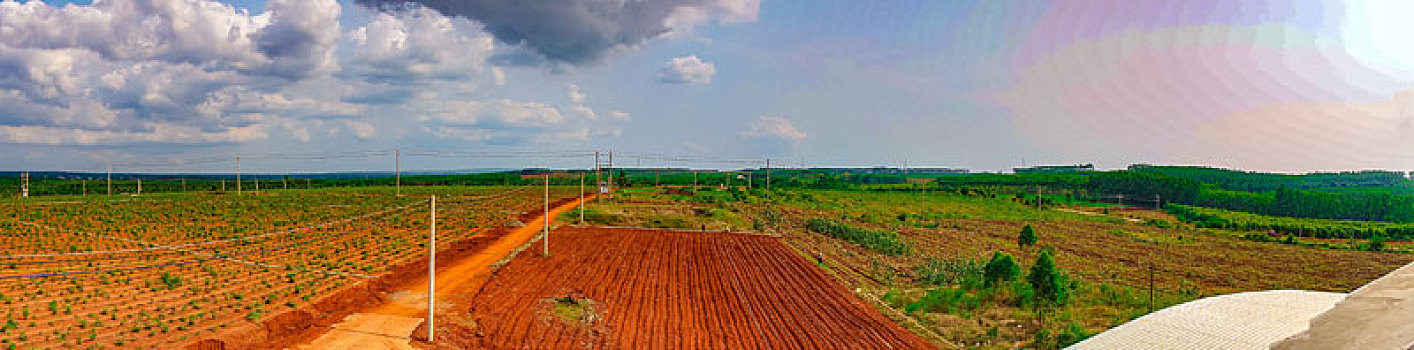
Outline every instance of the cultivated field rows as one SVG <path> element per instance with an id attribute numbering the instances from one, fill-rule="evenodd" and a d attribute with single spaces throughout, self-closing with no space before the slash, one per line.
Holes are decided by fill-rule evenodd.
<path id="1" fill-rule="evenodd" d="M 386 272 L 389 267 L 425 256 L 429 221 L 426 193 L 400 197 L 349 192 L 290 191 L 233 199 L 217 195 L 174 196 L 118 202 L 80 201 L 74 204 L 22 206 L 2 218 L 0 266 L 0 346 L 56 348 L 171 347 L 191 342 L 226 328 L 257 321 L 316 300 L 336 290 Z M 489 227 L 503 224 L 522 213 L 540 210 L 542 192 L 523 188 L 465 188 L 439 202 L 439 247 L 445 247 Z M 552 195 L 569 196 L 571 191 L 557 188 Z M 99 213 L 108 213 L 113 219 L 93 219 Z M 94 253 L 98 249 L 121 252 Z M 224 208 L 212 202 L 234 205 Z"/>
<path id="2" fill-rule="evenodd" d="M 548 259 L 537 254 L 522 254 L 490 281 L 483 293 L 473 301 L 472 315 L 484 336 L 477 346 L 504 348 L 731 348 L 925 348 L 931 345 L 888 320 L 773 237 L 724 233 L 704 233 L 625 229 L 561 228 L 551 233 L 557 248 Z M 599 305 L 602 321 L 586 324 L 562 321 L 547 311 L 546 299 L 566 295 L 579 295 Z"/>

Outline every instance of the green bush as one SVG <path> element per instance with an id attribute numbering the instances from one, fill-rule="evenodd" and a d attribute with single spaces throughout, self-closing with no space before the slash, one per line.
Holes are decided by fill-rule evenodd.
<path id="1" fill-rule="evenodd" d="M 1060 347 L 1067 347 L 1084 340 L 1093 335 L 1084 329 L 1084 327 L 1078 323 L 1074 322 L 1070 322 L 1057 336 L 1057 341 Z"/>
<path id="2" fill-rule="evenodd" d="M 1023 248 L 1029 246 L 1036 244 L 1038 240 L 1038 237 L 1032 225 L 1028 224 L 1023 227 L 1018 237 L 1018 245 Z"/>
<path id="3" fill-rule="evenodd" d="M 929 259 L 916 267 L 917 279 L 922 282 L 940 286 L 963 284 L 970 279 L 975 279 L 981 276 L 983 271 L 983 263 L 977 260 L 969 259 L 961 259 L 943 260 Z"/>
<path id="4" fill-rule="evenodd" d="M 860 228 L 842 224 L 828 220 L 816 218 L 809 218 L 806 222 L 807 229 L 819 233 L 851 242 L 887 255 L 901 255 L 909 253 L 910 249 L 897 233 L 889 231 Z"/>
<path id="5" fill-rule="evenodd" d="M 1020 269 L 1011 256 L 1001 252 L 995 252 L 991 259 L 984 267 L 984 284 L 989 287 L 1001 282 L 1008 282 L 1016 279 L 1020 272 Z"/>
<path id="6" fill-rule="evenodd" d="M 1377 235 L 1369 241 L 1363 248 L 1367 251 L 1374 251 L 1376 252 L 1385 250 L 1385 241 L 1384 237 Z"/>

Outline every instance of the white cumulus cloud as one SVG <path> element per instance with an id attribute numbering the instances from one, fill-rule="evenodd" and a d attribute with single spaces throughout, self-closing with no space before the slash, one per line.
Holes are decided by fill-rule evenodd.
<path id="1" fill-rule="evenodd" d="M 703 61 L 698 56 L 684 56 L 680 57 L 672 58 L 665 66 L 660 69 L 657 80 L 658 82 L 670 84 L 710 84 L 715 72 L 715 67 L 712 63 Z"/>
<path id="2" fill-rule="evenodd" d="M 791 122 L 785 118 L 773 116 L 760 116 L 750 124 L 747 130 L 741 133 L 742 136 L 754 138 L 763 138 L 784 140 L 794 142 L 801 142 L 808 134 L 795 128 Z"/>

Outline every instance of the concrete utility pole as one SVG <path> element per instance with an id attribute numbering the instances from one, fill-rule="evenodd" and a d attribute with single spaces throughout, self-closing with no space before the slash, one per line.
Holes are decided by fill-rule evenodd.
<path id="1" fill-rule="evenodd" d="M 29 198 L 29 172 L 22 172 L 21 177 L 22 178 L 21 185 L 21 194 L 22 198 Z"/>
<path id="2" fill-rule="evenodd" d="M 81 179 L 82 192 L 82 196 L 86 197 L 86 192 L 87 194 L 86 187 L 86 177 L 85 179 Z"/>
<path id="3" fill-rule="evenodd" d="M 771 178 L 770 177 L 770 158 L 766 158 L 766 163 L 765 171 L 766 177 L 766 181 L 765 186 L 768 200 L 771 196 L 770 189 Z"/>
<path id="4" fill-rule="evenodd" d="M 400 173 L 400 150 L 395 150 L 395 184 L 396 188 L 395 193 L 397 196 L 401 196 L 401 192 L 400 190 L 401 186 Z"/>
<path id="5" fill-rule="evenodd" d="M 285 190 L 288 190 L 288 177 L 287 175 L 282 178 L 283 189 Z"/>
<path id="6" fill-rule="evenodd" d="M 140 176 L 137 180 L 137 184 L 136 195 L 138 195 L 140 196 L 142 192 L 142 182 Z"/>
<path id="7" fill-rule="evenodd" d="M 1037 197 L 1036 208 L 1039 210 L 1042 206 L 1041 201 L 1042 203 L 1042 193 L 1041 186 L 1038 185 L 1036 188 Z"/>
<path id="8" fill-rule="evenodd" d="M 185 178 L 181 178 L 181 192 L 186 192 L 186 182 Z"/>
<path id="9" fill-rule="evenodd" d="M 584 225 L 584 202 L 585 192 L 584 194 L 585 173 L 581 173 L 580 189 L 579 210 L 579 221 L 580 225 Z"/>
<path id="10" fill-rule="evenodd" d="M 595 154 L 595 167 L 594 169 L 596 177 L 596 193 L 601 193 L 604 185 L 601 178 L 600 166 L 600 152 L 596 151 Z"/>
<path id="11" fill-rule="evenodd" d="M 428 303 L 427 320 L 427 338 L 429 343 L 434 342 L 435 300 L 435 266 L 436 244 L 436 197 L 434 193 L 430 200 L 430 229 L 429 238 L 428 279 L 428 294 L 427 299 Z"/>
<path id="12" fill-rule="evenodd" d="M 226 185 L 226 181 L 227 180 L 223 179 L 221 181 L 221 191 L 224 192 L 227 190 Z"/>
<path id="13" fill-rule="evenodd" d="M 240 156 L 235 156 L 236 168 L 236 184 L 238 195 L 242 195 L 241 173 L 240 160 Z"/>
<path id="14" fill-rule="evenodd" d="M 693 180 L 692 194 L 695 196 L 698 189 L 698 171 L 695 169 L 692 170 L 693 178 L 694 182 Z"/>
<path id="15" fill-rule="evenodd" d="M 111 163 L 110 163 L 108 167 L 107 176 L 107 195 L 110 196 L 113 194 L 112 191 L 112 173 L 113 167 Z"/>
<path id="16" fill-rule="evenodd" d="M 547 173 L 544 177 L 544 209 L 542 214 L 544 219 L 543 224 L 543 255 L 548 257 L 549 253 L 548 246 L 550 237 L 549 234 L 549 217 L 550 215 L 548 203 L 548 182 L 549 176 Z"/>
<path id="17" fill-rule="evenodd" d="M 611 193 L 616 184 L 614 179 L 613 166 L 613 152 L 609 150 L 608 155 L 608 165 L 609 163 L 608 172 L 608 177 L 609 183 L 608 187 Z"/>

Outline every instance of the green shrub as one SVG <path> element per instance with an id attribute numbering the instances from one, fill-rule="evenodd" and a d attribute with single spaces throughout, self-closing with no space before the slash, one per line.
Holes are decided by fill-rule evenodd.
<path id="1" fill-rule="evenodd" d="M 975 279 L 981 276 L 983 271 L 983 265 L 981 261 L 970 259 L 959 259 L 943 260 L 929 259 L 916 267 L 917 279 L 922 282 L 940 286 L 963 284 L 969 279 Z"/>
<path id="2" fill-rule="evenodd" d="M 1364 245 L 1363 250 L 1370 251 L 1374 251 L 1376 252 L 1385 250 L 1385 241 L 1384 237 L 1376 235 L 1368 243 Z"/>
<path id="3" fill-rule="evenodd" d="M 1022 228 L 1018 237 L 1018 246 L 1022 248 L 1036 244 L 1038 240 L 1038 237 L 1032 225 L 1028 224 Z"/>
<path id="4" fill-rule="evenodd" d="M 1094 335 L 1085 330 L 1083 326 L 1076 322 L 1070 322 L 1057 336 L 1057 342 L 1060 347 L 1067 347 L 1084 340 Z"/>
<path id="5" fill-rule="evenodd" d="M 887 255 L 901 255 L 906 254 L 911 250 L 897 233 L 889 231 L 860 228 L 842 224 L 828 220 L 816 218 L 811 218 L 806 221 L 807 229 L 819 233 L 851 242 Z"/>
<path id="6" fill-rule="evenodd" d="M 1011 256 L 1001 252 L 995 252 L 991 259 L 984 267 L 984 284 L 989 287 L 997 283 L 1015 280 L 1020 273 L 1020 269 Z"/>

